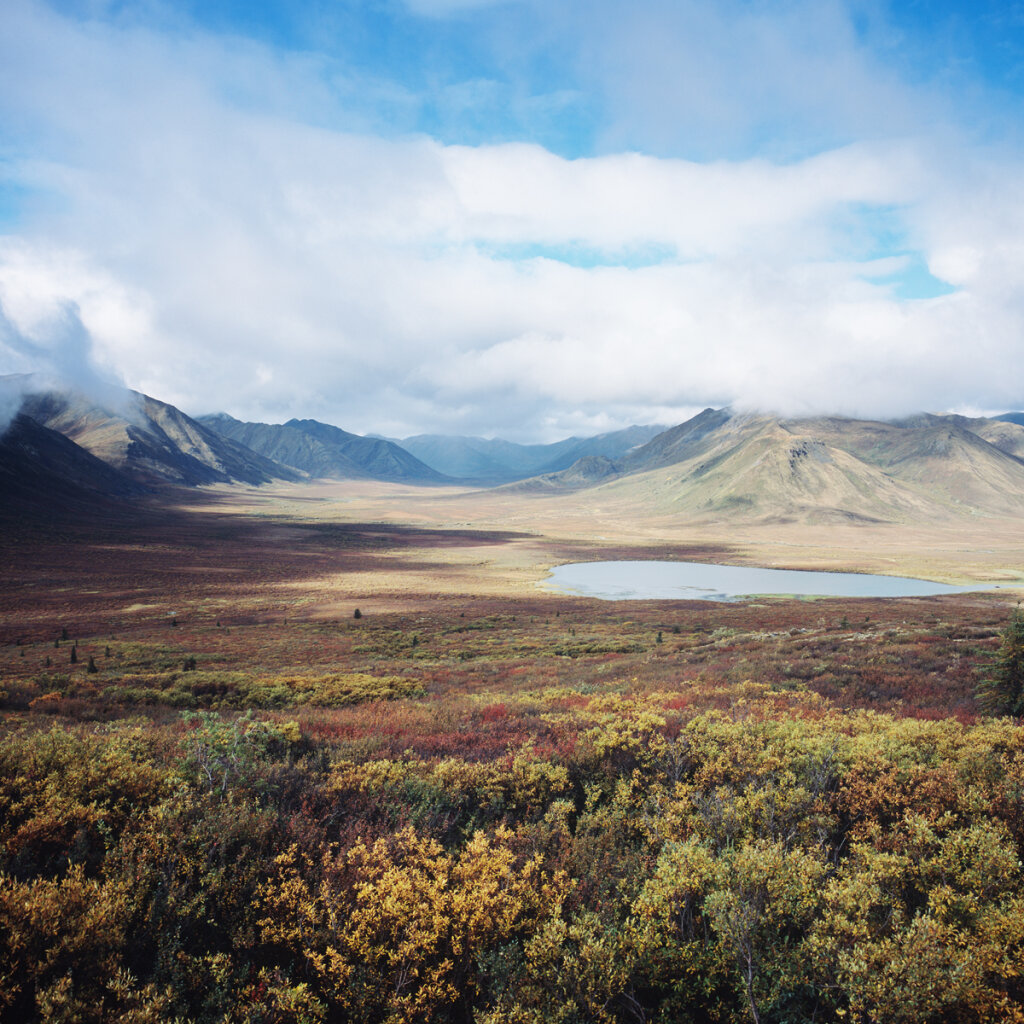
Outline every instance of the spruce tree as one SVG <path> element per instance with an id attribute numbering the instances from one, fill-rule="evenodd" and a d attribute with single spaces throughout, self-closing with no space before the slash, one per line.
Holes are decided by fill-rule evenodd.
<path id="1" fill-rule="evenodd" d="M 1024 615 L 1019 604 L 1014 615 L 1002 634 L 1002 642 L 989 673 L 979 683 L 976 694 L 980 708 L 990 714 L 1001 715 L 1024 716 Z"/>

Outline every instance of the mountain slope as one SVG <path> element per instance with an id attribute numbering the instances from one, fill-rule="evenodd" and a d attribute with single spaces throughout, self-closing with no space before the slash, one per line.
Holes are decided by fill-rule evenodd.
<path id="1" fill-rule="evenodd" d="M 203 425 L 272 459 L 317 478 L 368 479 L 413 483 L 440 483 L 446 481 L 443 476 L 394 443 L 380 438 L 363 437 L 311 419 L 293 419 L 282 425 L 243 422 L 222 413 L 199 418 Z"/>
<path id="2" fill-rule="evenodd" d="M 418 435 L 395 442 L 404 449 L 435 470 L 455 478 L 490 483 L 496 483 L 536 474 L 550 455 L 546 446 L 525 446 L 499 439 L 487 439 L 475 437 L 436 435 Z M 534 451 L 536 447 L 545 451 L 539 458 Z"/>
<path id="3" fill-rule="evenodd" d="M 634 425 L 623 429 L 583 439 L 571 438 L 550 447 L 565 446 L 543 465 L 541 472 L 554 472 L 569 468 L 582 459 L 593 458 L 615 461 L 638 449 L 663 433 L 666 428 L 661 425 Z"/>
<path id="4" fill-rule="evenodd" d="M 818 522 L 842 521 L 911 522 L 944 520 L 963 515 L 1019 515 L 1024 505 L 1024 460 L 1013 453 L 1017 441 L 1012 424 L 965 420 L 961 417 L 922 415 L 895 423 L 828 418 L 789 420 L 754 414 L 733 415 L 727 410 L 708 410 L 670 430 L 614 463 L 611 469 L 580 464 L 569 470 L 513 485 L 514 489 L 535 493 L 593 488 L 594 501 L 627 500 L 648 511 L 685 513 L 700 519 L 724 518 Z M 1000 446 L 981 436 L 987 431 Z"/>
<path id="5" fill-rule="evenodd" d="M 963 417 L 923 414 L 893 423 L 879 423 L 835 419 L 798 421 L 799 426 L 837 445 L 916 491 L 953 509 L 974 509 L 995 514 L 1018 514 L 1024 492 L 1024 460 L 986 439 L 982 432 L 998 433 L 988 428 L 992 421 L 970 420 Z"/>
<path id="6" fill-rule="evenodd" d="M 27 416 L 18 414 L 0 438 L 0 515 L 31 515 L 36 521 L 58 519 L 70 514 L 77 515 L 106 510 L 123 500 L 147 494 L 149 489 L 101 460 L 56 431 L 43 426 Z"/>
<path id="7" fill-rule="evenodd" d="M 646 444 L 629 453 L 620 463 L 622 473 L 638 472 L 675 464 L 716 450 L 736 435 L 749 433 L 751 423 L 759 419 L 746 416 L 735 416 L 727 409 L 716 410 L 707 408 L 689 420 L 662 432 Z"/>
<path id="8" fill-rule="evenodd" d="M 1007 454 L 1024 459 L 1024 414 L 1013 414 L 1021 419 L 1011 419 L 1007 417 L 998 417 L 990 419 L 964 419 L 963 421 L 970 430 Z"/>
<path id="9" fill-rule="evenodd" d="M 357 463 L 340 451 L 333 449 L 298 428 L 282 425 L 239 421 L 224 413 L 199 417 L 200 422 L 226 437 L 244 445 L 268 458 L 301 471 L 315 478 L 332 477 L 350 479 L 368 478 L 369 474 Z"/>
<path id="10" fill-rule="evenodd" d="M 218 435 L 170 405 L 133 391 L 111 388 L 102 399 L 95 399 L 78 392 L 38 388 L 30 379 L 21 385 L 26 394 L 20 412 L 47 428 L 59 432 L 101 460 L 137 480 L 152 484 L 169 483 L 192 486 L 204 484 L 236 482 L 258 485 L 277 479 L 298 480 L 300 475 Z"/>
<path id="11" fill-rule="evenodd" d="M 445 481 L 445 476 L 430 467 L 395 443 L 381 438 L 368 437 L 352 434 L 334 426 L 310 419 L 292 419 L 284 425 L 297 428 L 318 441 L 341 453 L 359 465 L 367 474 L 375 479 L 415 483 L 439 483 Z"/>

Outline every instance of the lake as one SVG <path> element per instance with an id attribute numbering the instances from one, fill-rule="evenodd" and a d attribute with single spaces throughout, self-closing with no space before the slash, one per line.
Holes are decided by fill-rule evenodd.
<path id="1" fill-rule="evenodd" d="M 690 562 L 658 561 L 605 561 L 567 564 L 555 568 L 542 585 L 564 593 L 607 600 L 674 599 L 726 602 L 752 596 L 777 595 L 850 597 L 918 597 L 992 589 L 983 585 L 955 586 L 918 579 L 867 574 L 772 569 Z"/>

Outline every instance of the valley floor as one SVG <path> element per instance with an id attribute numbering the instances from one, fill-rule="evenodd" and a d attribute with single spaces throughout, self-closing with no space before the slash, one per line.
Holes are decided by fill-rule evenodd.
<path id="1" fill-rule="evenodd" d="M 448 548 L 443 559 L 423 553 L 429 565 L 409 566 L 410 553 L 399 554 L 385 576 L 366 575 L 367 592 L 375 595 L 450 593 L 529 594 L 551 566 L 567 561 L 606 558 L 670 558 L 783 568 L 864 572 L 919 577 L 953 584 L 996 583 L 1024 591 L 1024 532 L 1021 519 L 968 517 L 923 525 L 853 522 L 841 516 L 828 522 L 695 519 L 681 514 L 638 514 L 635 501 L 597 500 L 592 492 L 540 496 L 509 491 L 407 487 L 361 482 L 322 482 L 298 489 L 285 486 L 246 491 L 224 489 L 225 507 L 254 515 L 281 516 L 308 523 L 375 522 L 434 530 L 467 530 L 513 534 L 494 541 Z"/>
<path id="2" fill-rule="evenodd" d="M 1018 596 L 1011 590 L 918 599 L 767 600 L 743 604 L 587 601 L 540 588 L 548 566 L 574 559 L 649 557 L 901 573 L 953 582 L 1022 581 L 1024 540 L 1011 523 L 988 521 L 921 532 L 875 525 L 634 523 L 625 507 L 588 508 L 583 499 L 327 483 L 306 488 L 182 492 L 175 507 L 152 505 L 129 517 L 4 523 L 0 551 L 0 1022 L 79 1020 L 454 1022 L 937 1021 L 1024 1020 L 1024 731 L 1016 720 L 985 718 L 975 691 L 992 669 Z"/>

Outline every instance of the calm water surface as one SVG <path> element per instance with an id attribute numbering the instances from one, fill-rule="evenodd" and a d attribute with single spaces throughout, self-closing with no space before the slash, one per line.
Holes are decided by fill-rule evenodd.
<path id="1" fill-rule="evenodd" d="M 653 599 L 677 599 L 727 601 L 757 595 L 783 595 L 853 597 L 904 597 L 927 596 L 983 590 L 986 586 L 953 586 L 919 579 L 864 574 L 770 569 L 691 562 L 639 561 L 610 561 L 566 564 L 555 568 L 543 585 L 565 593 L 610 600 Z"/>

